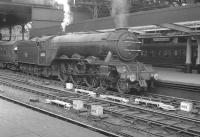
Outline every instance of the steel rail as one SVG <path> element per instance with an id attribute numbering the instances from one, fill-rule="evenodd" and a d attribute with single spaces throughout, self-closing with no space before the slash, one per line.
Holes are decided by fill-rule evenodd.
<path id="1" fill-rule="evenodd" d="M 154 113 L 156 113 L 168 116 L 169 118 L 169 116 L 173 117 L 190 121 L 197 122 L 199 121 L 194 120 L 196 121 L 194 121 L 191 119 L 187 118 L 187 119 L 183 117 L 171 115 L 163 113 L 159 113 L 155 111 L 151 111 L 148 109 L 141 108 L 137 106 L 138 107 L 131 105 L 125 105 L 123 104 L 110 101 L 106 101 L 104 102 L 109 102 L 114 104 L 116 105 L 118 104 L 120 106 L 125 106 L 130 108 L 131 109 L 140 109 L 138 110 Z M 195 136 L 199 135 L 192 132 L 183 130 L 184 129 L 180 129 L 172 127 L 172 126 L 161 123 L 156 122 L 155 121 L 151 121 L 148 119 L 141 118 L 137 117 L 140 121 L 141 120 L 145 121 L 149 123 L 157 124 L 161 125 L 162 124 L 163 127 L 167 127 L 172 129 L 177 130 L 180 132 L 185 132 L 183 133 L 191 134 Z M 26 91 L 28 90 L 34 93 L 38 94 L 42 94 L 42 95 L 55 97 L 55 95 L 46 94 L 44 93 L 40 93 L 38 90 L 37 92 L 31 89 L 32 90 L 28 89 L 24 88 L 25 87 L 15 86 L 17 85 L 13 86 L 12 84 L 12 87 L 17 88 L 19 88 Z M 7 86 L 10 86 L 11 83 L 8 84 L 7 82 Z M 111 111 L 109 111 L 112 113 L 115 113 Z M 3 83 L 6 84 L 6 82 Z M 119 115 L 121 115 L 120 112 Z M 125 116 L 128 117 L 128 116 L 129 115 Z M 134 119 L 136 118 L 135 116 Z M 123 113 L 122 115 L 124 115 Z M 2 80 L 1 81 L 2 83 Z"/>
<path id="2" fill-rule="evenodd" d="M 114 137 L 123 137 L 120 135 L 118 135 L 114 133 L 100 129 L 101 128 L 97 128 L 87 124 L 80 122 L 76 120 L 74 120 L 70 118 L 65 117 L 61 115 L 59 115 L 55 113 L 48 111 L 44 109 L 42 109 L 38 107 L 33 106 L 29 104 L 24 103 L 14 99 L 4 96 L 0 94 L 0 98 L 14 103 L 25 107 L 41 113 L 45 114 L 58 119 L 74 124 L 88 129 L 99 133 L 107 136 Z"/>

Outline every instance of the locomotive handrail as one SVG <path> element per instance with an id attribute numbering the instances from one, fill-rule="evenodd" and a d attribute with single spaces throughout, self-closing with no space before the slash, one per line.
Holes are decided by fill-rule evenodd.
<path id="1" fill-rule="evenodd" d="M 135 50 L 129 49 L 131 50 L 127 49 L 124 49 L 124 51 L 128 51 L 137 52 L 141 52 L 143 50 Z"/>

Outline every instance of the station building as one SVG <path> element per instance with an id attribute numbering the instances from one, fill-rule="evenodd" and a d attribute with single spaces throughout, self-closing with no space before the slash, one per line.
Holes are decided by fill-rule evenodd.
<path id="1" fill-rule="evenodd" d="M 4 39 L 5 40 L 20 40 L 20 38 L 25 39 L 29 38 L 29 36 L 32 37 L 43 35 L 54 34 L 62 32 L 61 23 L 63 20 L 64 16 L 63 5 L 60 5 L 51 0 L 0 0 L 0 21 L 1 35 Z M 26 32 L 30 30 L 30 35 Z"/>

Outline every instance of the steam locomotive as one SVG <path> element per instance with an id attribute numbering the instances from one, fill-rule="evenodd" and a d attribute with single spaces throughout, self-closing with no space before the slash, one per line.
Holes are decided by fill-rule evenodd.
<path id="1" fill-rule="evenodd" d="M 153 85 L 154 80 L 157 78 L 157 74 L 153 71 L 152 67 L 136 61 L 135 58 L 140 51 L 140 42 L 134 34 L 126 30 L 118 30 L 111 32 L 75 33 L 73 33 L 57 36 L 44 36 L 40 38 L 35 38 L 26 41 L 6 42 L 0 42 L 0 67 L 7 68 L 13 70 L 17 70 L 27 74 L 46 77 L 58 77 L 63 82 L 72 82 L 75 84 L 80 85 L 84 84 L 90 87 L 100 87 L 104 89 L 112 88 L 116 89 L 121 93 L 126 93 L 132 91 L 133 88 L 138 91 L 145 90 Z"/>

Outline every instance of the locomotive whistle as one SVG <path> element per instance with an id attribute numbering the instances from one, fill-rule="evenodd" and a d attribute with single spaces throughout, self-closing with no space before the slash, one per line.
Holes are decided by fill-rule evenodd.
<path id="1" fill-rule="evenodd" d="M 141 52 L 141 50 L 136 50 L 128 49 L 124 49 L 124 51 L 128 51 L 137 52 Z"/>

